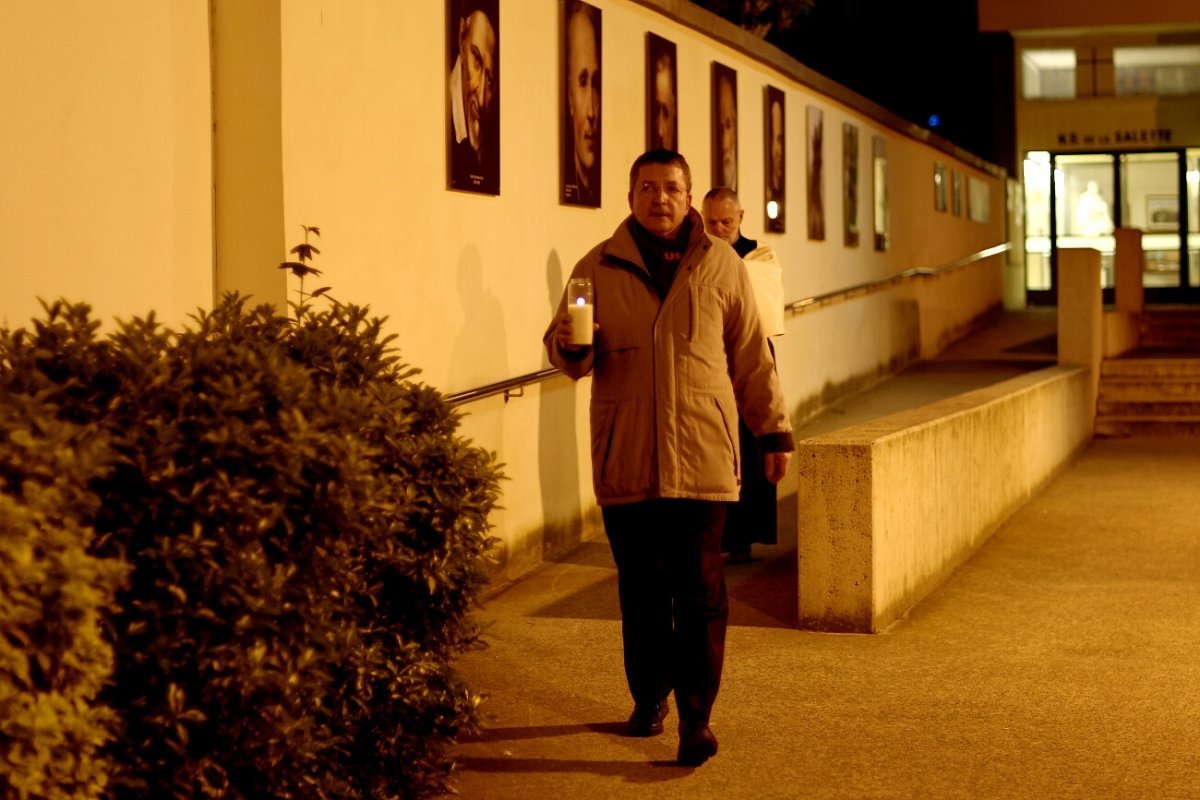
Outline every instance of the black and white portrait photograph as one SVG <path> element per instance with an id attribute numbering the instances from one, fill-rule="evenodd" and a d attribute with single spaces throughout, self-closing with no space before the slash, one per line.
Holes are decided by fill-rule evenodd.
<path id="1" fill-rule="evenodd" d="M 678 150 L 678 120 L 676 46 L 673 42 L 652 33 L 647 33 L 647 149 L 661 148 L 671 150 Z"/>
<path id="2" fill-rule="evenodd" d="M 807 132 L 807 212 L 808 218 L 807 233 L 810 240 L 825 240 L 824 180 L 823 171 L 823 114 L 821 109 L 809 105 L 806 110 Z"/>
<path id="3" fill-rule="evenodd" d="M 448 142 L 448 184 L 450 188 L 486 194 L 498 194 L 500 181 L 499 82 L 500 46 L 498 0 L 447 0 Z"/>
<path id="4" fill-rule="evenodd" d="M 580 0 L 566 0 L 562 20 L 563 108 L 561 132 L 562 174 L 561 200 L 567 204 L 596 207 L 600 206 L 601 142 L 601 51 L 601 17 L 599 9 Z"/>
<path id="5" fill-rule="evenodd" d="M 842 126 L 843 178 L 843 199 L 844 245 L 848 247 L 856 247 L 859 243 L 858 201 L 859 167 L 859 142 L 858 127 L 848 122 Z"/>
<path id="6" fill-rule="evenodd" d="M 712 105 L 713 187 L 726 187 L 736 192 L 738 183 L 737 74 L 733 69 L 713 61 L 712 72 Z"/>
<path id="7" fill-rule="evenodd" d="M 765 173 L 766 199 L 766 230 L 773 232 L 785 232 L 785 187 L 786 183 L 785 154 L 786 145 L 785 124 L 785 97 L 782 90 L 768 85 L 765 89 L 764 114 L 764 129 L 766 133 L 765 151 L 766 155 Z"/>

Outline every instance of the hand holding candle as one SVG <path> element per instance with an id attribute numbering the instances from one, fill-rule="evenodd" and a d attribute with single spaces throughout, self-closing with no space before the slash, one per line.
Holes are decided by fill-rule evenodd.
<path id="1" fill-rule="evenodd" d="M 573 278 L 568 281 L 567 294 L 567 310 L 571 324 L 571 334 L 570 343 L 574 345 L 592 345 L 594 320 L 593 291 L 591 281 L 585 278 Z"/>

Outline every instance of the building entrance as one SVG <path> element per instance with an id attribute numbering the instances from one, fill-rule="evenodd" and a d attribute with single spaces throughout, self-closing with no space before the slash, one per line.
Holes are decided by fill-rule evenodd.
<path id="1" fill-rule="evenodd" d="M 1056 305 L 1058 251 L 1062 248 L 1094 248 L 1101 253 L 1102 281 L 1105 303 L 1113 302 L 1113 276 L 1114 230 L 1120 226 L 1143 230 L 1144 269 L 1142 277 L 1146 303 L 1200 304 L 1200 148 L 1129 153 L 1075 153 L 1029 152 L 1024 158 L 1026 281 L 1026 301 L 1031 305 Z"/>

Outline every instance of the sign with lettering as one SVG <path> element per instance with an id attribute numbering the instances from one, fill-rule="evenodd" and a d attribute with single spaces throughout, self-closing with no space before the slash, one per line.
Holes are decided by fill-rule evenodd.
<path id="1" fill-rule="evenodd" d="M 1090 131 L 1080 132 L 1074 130 L 1057 132 L 1057 145 L 1068 147 L 1118 147 L 1171 145 L 1173 138 L 1173 131 L 1169 128 L 1144 128 L 1140 129 L 1119 129 L 1103 132 L 1094 132 Z"/>

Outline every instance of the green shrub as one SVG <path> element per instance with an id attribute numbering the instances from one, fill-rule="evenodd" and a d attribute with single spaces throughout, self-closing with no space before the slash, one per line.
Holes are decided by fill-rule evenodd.
<path id="1" fill-rule="evenodd" d="M 56 404 L 59 418 L 105 431 L 113 466 L 90 481 L 101 502 L 93 519 L 97 556 L 128 559 L 132 575 L 111 623 L 117 655 L 113 686 L 103 696 L 122 720 L 121 734 L 109 747 L 115 765 L 109 795 L 122 797 L 335 798 L 427 797 L 442 790 L 451 765 L 445 751 L 458 732 L 473 723 L 476 697 L 454 674 L 451 661 L 475 636 L 468 612 L 485 579 L 480 560 L 490 545 L 487 517 L 498 496 L 499 469 L 490 456 L 457 436 L 458 417 L 435 390 L 414 381 L 381 334 L 383 322 L 359 307 L 336 304 L 321 313 L 301 305 L 293 322 L 230 295 L 192 326 L 173 334 L 149 319 L 126 322 L 104 343 L 90 337 L 86 309 L 57 304 L 13 357 L 13 383 Z"/>
<path id="2" fill-rule="evenodd" d="M 125 574 L 123 562 L 88 555 L 92 534 L 82 521 L 95 516 L 96 497 L 86 490 L 86 481 L 104 470 L 104 444 L 93 432 L 54 418 L 52 412 L 32 397 L 0 395 L 0 787 L 0 798 L 97 798 L 104 792 L 110 767 L 100 751 L 110 737 L 114 714 L 95 699 L 112 672 L 112 648 L 101 636 L 101 616 L 112 612 L 113 597 Z M 5 358 L 0 347 L 0 370 Z"/>

